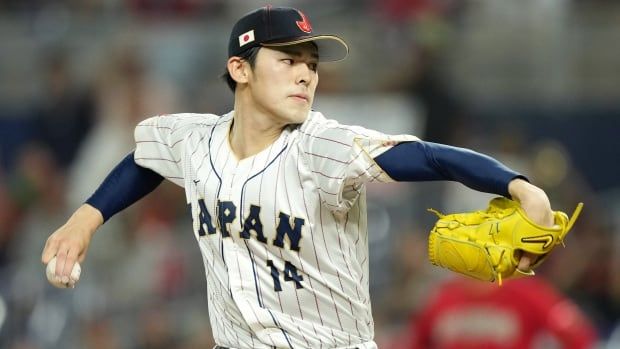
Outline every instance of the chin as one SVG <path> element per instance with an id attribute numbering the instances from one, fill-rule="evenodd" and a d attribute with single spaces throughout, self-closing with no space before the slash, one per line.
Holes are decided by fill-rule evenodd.
<path id="1" fill-rule="evenodd" d="M 297 114 L 292 118 L 291 123 L 298 124 L 304 123 L 306 119 L 307 119 L 309 111 L 304 111 L 304 112 Z"/>
<path id="2" fill-rule="evenodd" d="M 309 109 L 304 108 L 303 110 L 292 110 L 286 115 L 285 120 L 290 124 L 299 124 L 304 122 L 307 118 L 309 113 Z"/>

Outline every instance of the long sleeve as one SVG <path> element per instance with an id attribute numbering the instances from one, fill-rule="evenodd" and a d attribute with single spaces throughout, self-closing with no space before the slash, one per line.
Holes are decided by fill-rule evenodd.
<path id="1" fill-rule="evenodd" d="M 435 143 L 418 141 L 399 144 L 375 158 L 378 165 L 393 179 L 399 181 L 430 181 L 443 180 L 456 181 L 476 190 L 510 197 L 508 190 L 508 183 L 515 178 L 527 179 L 522 175 L 509 168 L 494 158 L 469 149 L 456 147 Z"/>

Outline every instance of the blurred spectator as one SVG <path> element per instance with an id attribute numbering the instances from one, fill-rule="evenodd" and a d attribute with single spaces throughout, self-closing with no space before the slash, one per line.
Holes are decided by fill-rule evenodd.
<path id="1" fill-rule="evenodd" d="M 6 178 L 2 176 L 0 179 L 0 268 L 4 267 L 11 262 L 7 254 L 10 244 L 11 239 L 14 237 L 14 233 L 20 222 L 22 210 L 12 194 L 9 187 L 6 182 Z"/>
<path id="2" fill-rule="evenodd" d="M 613 227 L 604 222 L 604 218 L 599 215 L 594 202 L 585 202 L 591 204 L 589 208 L 577 222 L 574 236 L 569 236 L 566 241 L 568 248 L 558 250 L 550 264 L 544 265 L 541 270 L 548 279 L 568 294 L 589 314 L 598 329 L 601 336 L 606 337 L 610 336 L 620 317 L 620 299 L 613 286 L 613 278 L 618 272 L 618 264 L 614 265 Z"/>
<path id="3" fill-rule="evenodd" d="M 440 285 L 421 312 L 413 316 L 410 325 L 411 335 L 409 344 L 397 347 L 416 349 L 476 349 L 485 348 L 490 349 L 555 348 L 574 349 L 593 348 L 597 342 L 597 334 L 592 324 L 582 313 L 573 302 L 557 291 L 543 279 L 538 277 L 529 277 L 507 281 L 500 288 L 497 284 L 484 283 L 459 276 L 449 280 Z"/>
<path id="4" fill-rule="evenodd" d="M 79 86 L 71 74 L 69 62 L 67 62 L 67 52 L 58 51 L 52 54 L 45 60 L 44 83 L 45 81 L 44 99 L 40 107 L 35 112 L 35 124 L 38 140 L 44 145 L 50 149 L 56 163 L 62 168 L 67 168 L 73 161 L 83 141 L 89 133 L 95 120 L 95 103 L 90 86 Z"/>
<path id="5" fill-rule="evenodd" d="M 82 341 L 84 348 L 95 349 L 119 349 L 121 348 L 117 334 L 114 330 L 109 320 L 100 319 L 98 320 L 88 321 L 82 324 L 83 329 L 82 336 Z"/>
<path id="6" fill-rule="evenodd" d="M 418 18 L 424 16 L 445 13 L 458 6 L 461 1 L 449 0 L 382 0 L 376 2 L 375 6 L 385 15 L 391 20 L 398 22 L 407 21 L 413 18 Z"/>
<path id="7" fill-rule="evenodd" d="M 135 13 L 141 15 L 176 17 L 190 17 L 202 14 L 208 14 L 213 15 L 216 13 L 220 13 L 225 2 L 221 0 L 129 0 L 127 2 L 131 10 Z"/>
<path id="8" fill-rule="evenodd" d="M 136 349 L 168 349 L 173 347 L 175 341 L 172 331 L 172 327 L 170 323 L 170 314 L 165 312 L 163 309 L 158 309 L 156 304 L 155 307 L 150 307 L 144 310 L 139 319 L 140 332 Z"/>
<path id="9" fill-rule="evenodd" d="M 0 183 L 0 223 L 0 268 L 14 259 L 17 252 L 13 243 L 23 224 L 34 211 L 41 211 L 51 215 L 61 212 L 64 205 L 64 174 L 60 169 L 49 149 L 31 144 L 20 149 L 17 155 L 15 170 Z"/>
<path id="10" fill-rule="evenodd" d="M 132 45 L 136 44 L 127 39 L 111 48 L 110 59 L 102 66 L 97 87 L 97 102 L 98 106 L 97 121 L 92 132 L 81 147 L 75 164 L 70 170 L 69 203 L 74 206 L 81 204 L 93 191 L 93 183 L 103 179 L 118 161 L 134 148 L 134 143 L 132 130 L 139 121 L 148 117 L 167 113 L 178 109 L 178 91 L 166 81 L 156 79 L 150 74 L 142 52 Z"/>
<path id="11" fill-rule="evenodd" d="M 51 309 L 40 305 L 38 296 L 45 283 L 40 277 L 41 265 L 35 251 L 40 249 L 44 228 L 41 227 L 65 213 L 64 190 L 64 173 L 59 168 L 49 150 L 35 145 L 31 145 L 21 149 L 17 157 L 16 167 L 8 182 L 8 196 L 12 209 L 8 214 L 9 222 L 3 222 L 0 228 L 5 229 L 0 250 L 3 262 L 0 266 L 0 276 L 2 280 L 0 295 L 9 299 L 6 321 L 0 332 L 0 347 L 7 343 L 20 342 L 21 337 L 29 339 L 19 345 L 40 344 L 40 320 L 45 321 L 45 316 L 50 315 L 44 310 Z M 35 321 L 33 314 L 38 310 L 39 315 Z"/>

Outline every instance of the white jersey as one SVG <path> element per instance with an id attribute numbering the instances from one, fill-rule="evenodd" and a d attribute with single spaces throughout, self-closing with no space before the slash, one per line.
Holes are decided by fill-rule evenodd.
<path id="1" fill-rule="evenodd" d="M 304 123 L 286 128 L 275 142 L 254 156 L 238 160 L 230 149 L 228 136 L 234 111 L 223 116 L 207 114 L 181 114 L 153 117 L 140 123 L 135 130 L 136 143 L 135 160 L 139 165 L 153 170 L 185 189 L 187 202 L 191 207 L 194 233 L 202 254 L 206 273 L 210 319 L 215 340 L 219 345 L 237 348 L 376 348 L 368 284 L 368 237 L 366 215 L 365 182 L 393 180 L 372 160 L 397 142 L 418 140 L 410 135 L 390 136 L 360 127 L 342 125 L 313 111 Z"/>

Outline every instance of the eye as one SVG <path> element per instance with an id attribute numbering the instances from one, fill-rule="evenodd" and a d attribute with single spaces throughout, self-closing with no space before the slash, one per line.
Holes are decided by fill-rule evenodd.
<path id="1" fill-rule="evenodd" d="M 294 63 L 293 59 L 287 58 L 286 59 L 282 59 L 281 61 L 286 64 L 288 65 L 292 65 Z"/>
<path id="2" fill-rule="evenodd" d="M 309 63 L 308 66 L 308 68 L 314 72 L 316 72 L 318 69 L 318 64 L 316 63 Z"/>

